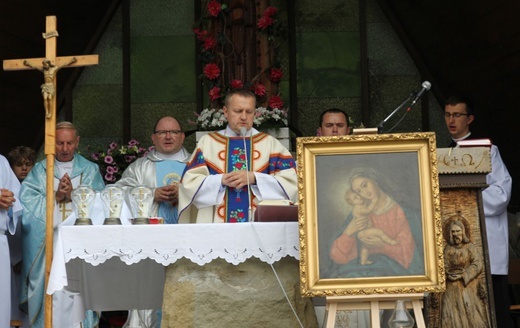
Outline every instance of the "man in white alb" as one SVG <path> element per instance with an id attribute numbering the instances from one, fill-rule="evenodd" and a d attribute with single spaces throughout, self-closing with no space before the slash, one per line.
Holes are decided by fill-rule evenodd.
<path id="1" fill-rule="evenodd" d="M 181 179 L 186 163 L 191 155 L 183 146 L 185 136 L 180 124 L 175 118 L 166 116 L 159 119 L 155 125 L 151 138 L 155 147 L 146 157 L 140 158 L 134 162 L 124 171 L 121 179 L 115 184 L 124 188 L 126 192 L 140 184 L 153 189 L 154 199 L 150 215 L 161 217 L 169 224 L 174 224 L 178 222 L 178 185 Z"/>
<path id="2" fill-rule="evenodd" d="M 17 198 L 20 186 L 19 182 L 9 165 L 8 161 L 0 154 L 0 290 L 3 292 L 0 292 L 0 327 L 9 327 L 11 314 L 11 296 L 9 291 L 11 290 L 11 268 L 10 261 L 9 246 L 6 233 L 10 233 L 14 235 L 17 225 L 18 217 L 21 211 L 21 206 Z"/>

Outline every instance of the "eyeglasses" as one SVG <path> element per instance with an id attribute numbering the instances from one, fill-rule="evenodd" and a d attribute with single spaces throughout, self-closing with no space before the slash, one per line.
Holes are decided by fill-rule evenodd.
<path id="1" fill-rule="evenodd" d="M 468 116 L 470 114 L 466 113 L 451 113 L 447 112 L 444 114 L 445 118 L 449 118 L 448 119 L 451 117 L 455 118 L 459 118 L 464 115 L 464 116 Z"/>
<path id="2" fill-rule="evenodd" d="M 158 130 L 153 133 L 157 135 L 160 137 L 164 137 L 169 133 L 171 135 L 176 135 L 183 132 L 184 131 L 178 130 Z"/>

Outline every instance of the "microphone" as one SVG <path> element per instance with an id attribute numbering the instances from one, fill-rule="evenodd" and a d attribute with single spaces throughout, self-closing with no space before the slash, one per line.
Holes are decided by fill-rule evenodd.
<path id="1" fill-rule="evenodd" d="M 409 110 L 413 107 L 426 91 L 428 91 L 431 87 L 431 83 L 428 81 L 424 81 L 422 84 L 422 88 L 416 95 L 414 99 L 408 109 Z"/>
<path id="2" fill-rule="evenodd" d="M 249 202 L 248 215 L 248 220 L 250 223 L 253 219 L 252 214 L 252 203 L 250 187 L 249 172 L 248 158 L 247 153 L 246 140 L 247 130 L 245 127 L 241 127 L 240 130 L 240 134 L 243 138 L 244 149 L 245 153 L 245 163 L 247 174 L 246 176 L 247 180 L 248 201 Z"/>

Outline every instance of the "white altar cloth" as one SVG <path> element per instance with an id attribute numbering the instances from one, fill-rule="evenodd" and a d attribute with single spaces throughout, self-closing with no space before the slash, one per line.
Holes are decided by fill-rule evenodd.
<path id="1" fill-rule="evenodd" d="M 172 264 L 184 257 L 201 266 L 220 257 L 227 262 L 236 265 L 254 256 L 264 262 L 271 264 L 286 256 L 291 256 L 299 260 L 299 234 L 297 222 L 256 222 L 254 223 L 218 224 L 137 225 L 104 226 L 100 225 L 86 226 L 61 226 L 58 230 L 47 293 L 51 294 L 58 290 L 66 288 L 80 293 L 84 299 L 85 308 L 95 310 L 122 310 L 134 308 L 149 309 L 160 308 L 162 304 L 162 290 L 164 283 L 164 266 Z"/>

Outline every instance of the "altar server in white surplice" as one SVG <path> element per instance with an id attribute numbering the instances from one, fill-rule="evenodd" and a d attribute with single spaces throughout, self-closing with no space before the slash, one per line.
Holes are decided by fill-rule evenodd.
<path id="1" fill-rule="evenodd" d="M 232 91 L 226 96 L 223 110 L 228 122 L 226 129 L 203 136 L 198 143 L 196 149 L 189 162 L 183 177 L 180 190 L 179 205 L 181 212 L 193 204 L 199 209 L 196 222 L 201 223 L 247 222 L 258 201 L 267 200 L 297 200 L 297 177 L 295 163 L 289 151 L 276 138 L 252 128 L 256 106 L 255 95 L 248 90 L 237 89 Z"/>
<path id="2" fill-rule="evenodd" d="M 0 292 L 0 327 L 9 327 L 11 314 L 11 270 L 9 248 L 6 232 L 15 235 L 15 231 L 18 221 L 18 217 L 22 210 L 21 205 L 17 198 L 20 188 L 20 184 L 16 176 L 13 172 L 6 158 L 0 155 Z"/>
<path id="3" fill-rule="evenodd" d="M 150 215 L 152 217 L 161 217 L 169 224 L 174 224 L 178 222 L 178 185 L 180 181 L 187 162 L 191 155 L 183 146 L 185 135 L 179 122 L 174 117 L 163 117 L 156 122 L 151 138 L 155 147 L 146 157 L 140 158 L 134 162 L 124 171 L 121 179 L 115 184 L 124 188 L 127 195 L 131 188 L 142 185 L 153 189 L 154 199 Z"/>
<path id="4" fill-rule="evenodd" d="M 23 205 L 22 232 L 23 255 L 22 280 L 20 298 L 21 306 L 29 315 L 31 327 L 43 327 L 44 323 L 45 236 L 46 224 L 46 193 L 47 177 L 46 159 L 37 163 L 29 173 L 23 182 L 20 193 L 20 199 Z M 97 164 L 89 161 L 75 152 L 78 146 L 80 138 L 74 125 L 69 122 L 61 122 L 56 125 L 56 142 L 54 170 L 55 210 L 54 215 L 54 228 L 62 223 L 72 212 L 71 191 L 80 185 L 86 185 L 100 192 L 105 186 Z M 82 309 L 79 294 L 63 290 L 53 293 L 53 327 L 79 327 L 82 323 L 82 328 L 94 327 L 97 323 L 97 316 L 91 311 L 87 311 L 87 316 L 77 309 Z"/>

